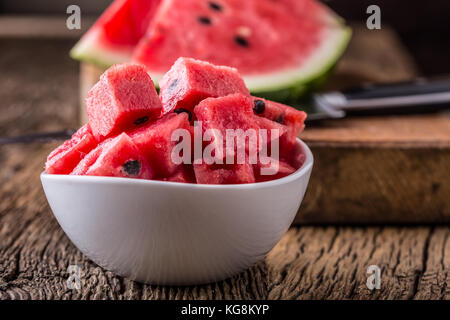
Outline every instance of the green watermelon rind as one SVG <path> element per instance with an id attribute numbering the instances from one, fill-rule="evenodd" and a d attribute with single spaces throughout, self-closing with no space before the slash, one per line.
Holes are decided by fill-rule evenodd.
<path id="1" fill-rule="evenodd" d="M 264 86 L 256 86 L 248 85 L 249 89 L 252 93 L 254 95 L 277 101 L 291 102 L 295 102 L 306 95 L 310 92 L 322 86 L 331 74 L 338 61 L 345 51 L 351 38 L 352 32 L 350 27 L 343 26 L 334 30 L 337 34 L 334 40 L 335 43 L 333 51 L 321 61 L 317 68 L 312 68 L 310 72 L 305 75 L 299 72 L 289 80 L 282 80 L 285 82 L 271 81 L 269 76 L 263 76 L 266 78 Z"/>
<path id="2" fill-rule="evenodd" d="M 132 52 L 131 50 L 121 50 L 117 48 L 102 46 L 98 43 L 98 39 L 102 37 L 98 35 L 98 30 L 90 30 L 86 35 L 82 37 L 74 47 L 70 50 L 70 55 L 73 59 L 88 63 L 90 63 L 102 68 L 106 69 L 115 64 L 130 61 Z"/>

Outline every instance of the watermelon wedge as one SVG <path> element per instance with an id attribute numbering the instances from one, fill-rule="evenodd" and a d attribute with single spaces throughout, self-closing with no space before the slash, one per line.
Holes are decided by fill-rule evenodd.
<path id="1" fill-rule="evenodd" d="M 133 55 L 135 61 L 146 65 L 153 80 L 157 86 L 163 75 L 180 56 L 196 58 L 220 65 L 225 65 L 237 68 L 243 76 L 247 87 L 255 95 L 292 104 L 297 102 L 307 91 L 318 86 L 322 83 L 345 49 L 351 36 L 351 31 L 336 14 L 327 7 L 316 0 L 175 0 L 115 0 L 89 31 L 84 35 L 71 52 L 72 57 L 79 60 L 91 62 L 102 67 L 107 67 L 115 63 L 129 61 Z"/>
<path id="2" fill-rule="evenodd" d="M 338 17 L 329 10 L 312 0 L 284 1 L 280 2 L 269 0 L 226 0 L 214 1 L 221 9 L 212 8 L 210 1 L 184 0 L 164 0 L 160 6 L 145 36 L 139 43 L 133 54 L 134 61 L 147 65 L 151 78 L 158 82 L 178 57 L 183 56 L 207 61 L 217 65 L 225 65 L 237 68 L 243 77 L 247 86 L 252 93 L 259 96 L 279 92 L 285 96 L 288 89 L 292 96 L 300 93 L 307 84 L 321 77 L 329 71 L 343 52 L 350 37 L 350 29 L 344 26 Z M 315 9 L 302 14 L 302 8 L 310 8 Z"/>
<path id="3" fill-rule="evenodd" d="M 73 58 L 79 60 L 88 61 L 105 68 L 117 63 L 126 62 L 131 60 L 133 50 L 145 33 L 159 5 L 161 0 L 115 0 L 75 46 L 70 53 Z"/>

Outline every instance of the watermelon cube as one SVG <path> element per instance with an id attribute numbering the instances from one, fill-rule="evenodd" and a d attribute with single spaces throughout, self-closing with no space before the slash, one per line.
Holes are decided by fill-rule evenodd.
<path id="1" fill-rule="evenodd" d="M 143 66 L 132 64 L 119 64 L 110 68 L 101 76 L 99 81 L 89 92 L 86 101 L 87 112 L 92 132 L 97 139 L 101 140 L 114 134 L 128 130 L 140 125 L 152 119 L 157 119 L 161 114 L 162 106 L 156 91 L 152 80 Z"/>
<path id="2" fill-rule="evenodd" d="M 204 163 L 200 164 L 194 164 L 194 169 L 196 180 L 198 184 L 237 184 L 252 183 L 256 182 L 253 170 L 253 166 L 246 161 L 244 164 L 224 164 L 220 165 L 218 164 L 208 165 Z"/>
<path id="3" fill-rule="evenodd" d="M 306 156 L 302 147 L 300 144 L 296 144 L 293 146 L 287 146 L 283 144 L 281 147 L 280 152 L 280 158 L 284 161 L 288 163 L 293 167 L 296 169 L 300 168 L 303 164 L 306 158 Z"/>
<path id="4" fill-rule="evenodd" d="M 193 109 L 198 121 L 201 121 L 203 131 L 209 130 L 218 130 L 221 134 L 223 139 L 211 142 L 216 150 L 222 148 L 224 157 L 229 157 L 236 154 L 237 144 L 239 143 L 235 137 L 234 149 L 230 149 L 230 145 L 227 146 L 226 140 L 227 134 L 230 130 L 241 130 L 245 132 L 250 129 L 254 131 L 255 135 L 255 139 L 250 139 L 246 140 L 246 150 L 259 150 L 265 144 L 269 145 L 271 141 L 277 139 L 285 133 L 287 129 L 284 125 L 278 123 L 262 117 L 256 116 L 253 111 L 253 102 L 250 97 L 239 94 L 234 94 L 223 97 L 215 98 L 208 98 L 202 101 Z M 267 141 L 262 141 L 259 137 L 261 128 L 267 130 L 268 137 Z M 277 130 L 272 133 L 272 130 Z"/>
<path id="5" fill-rule="evenodd" d="M 73 170 L 70 174 L 73 175 L 85 175 L 89 168 L 93 165 L 100 155 L 103 150 L 104 143 L 98 145 L 95 149 L 91 150 L 78 164 Z"/>
<path id="6" fill-rule="evenodd" d="M 161 179 L 164 181 L 174 182 L 191 183 L 196 183 L 195 175 L 193 169 L 192 165 L 187 165 L 187 164 L 179 167 L 176 172 L 172 175 L 166 178 Z"/>
<path id="7" fill-rule="evenodd" d="M 87 156 L 90 159 L 95 159 L 83 174 L 91 176 L 108 176 L 147 179 L 151 179 L 153 175 L 153 171 L 144 156 L 126 133 L 123 133 L 116 137 L 106 140 Z M 83 171 L 85 164 L 81 163 L 80 162 L 79 167 L 75 168 L 74 173 Z"/>
<path id="8" fill-rule="evenodd" d="M 295 168 L 285 161 L 267 157 L 263 158 L 265 159 L 260 159 L 257 165 L 254 166 L 254 170 L 255 178 L 257 182 L 261 182 L 268 181 L 281 178 L 291 174 L 297 170 Z M 264 168 L 268 171 L 263 171 Z"/>
<path id="9" fill-rule="evenodd" d="M 289 151 L 297 145 L 296 140 L 297 136 L 302 132 L 305 126 L 304 122 L 307 116 L 305 112 L 297 110 L 289 106 L 279 103 L 257 97 L 252 97 L 254 105 L 254 113 L 263 117 L 285 125 L 287 129 L 285 134 L 280 139 L 280 152 L 285 154 L 291 152 Z"/>
<path id="10" fill-rule="evenodd" d="M 66 141 L 50 153 L 45 164 L 45 171 L 50 174 L 69 174 L 74 168 L 84 157 L 84 156 L 97 146 L 97 141 L 94 137 L 88 124 L 86 124 L 79 129 L 76 133 L 74 133 L 71 139 Z"/>
<path id="11" fill-rule="evenodd" d="M 304 122 L 307 116 L 305 112 L 283 104 L 261 98 L 257 97 L 252 97 L 254 104 L 254 112 L 259 115 L 287 126 L 290 132 L 296 136 L 304 129 Z"/>
<path id="12" fill-rule="evenodd" d="M 208 97 L 218 97 L 236 93 L 240 93 L 244 95 L 249 95 L 249 92 L 241 76 L 235 68 L 214 65 L 207 62 L 188 58 L 178 58 L 168 72 L 164 76 L 160 82 L 160 96 L 165 113 L 178 109 L 183 109 L 191 111 L 202 100 Z"/>
<path id="13" fill-rule="evenodd" d="M 131 138 L 137 146 L 143 153 L 154 170 L 156 178 L 165 178 L 173 175 L 180 165 L 173 162 L 171 155 L 173 147 L 179 142 L 175 141 L 171 141 L 171 136 L 174 130 L 179 129 L 184 129 L 189 130 L 189 126 L 188 115 L 185 113 L 178 114 L 172 113 L 166 115 L 162 118 L 152 123 L 129 132 Z"/>
<path id="14" fill-rule="evenodd" d="M 254 112 L 261 116 L 288 126 L 292 126 L 295 125 L 298 129 L 302 130 L 304 127 L 304 122 L 307 116 L 305 112 L 296 109 L 290 106 L 286 105 L 276 102 L 257 97 L 252 97 L 254 104 Z"/>

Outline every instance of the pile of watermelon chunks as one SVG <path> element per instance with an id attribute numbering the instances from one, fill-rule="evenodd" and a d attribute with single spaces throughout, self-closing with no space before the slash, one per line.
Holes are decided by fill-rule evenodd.
<path id="1" fill-rule="evenodd" d="M 86 105 L 89 122 L 83 126 L 68 140 L 51 152 L 47 159 L 45 169 L 48 174 L 63 174 L 136 178 L 191 183 L 214 184 L 236 184 L 260 182 L 281 178 L 295 172 L 304 163 L 304 152 L 295 137 L 303 130 L 306 114 L 288 106 L 260 98 L 251 96 L 242 78 L 236 69 L 187 58 L 179 58 L 161 80 L 159 97 L 152 80 L 143 65 L 134 64 L 120 64 L 112 66 L 101 77 L 99 81 L 90 91 L 86 100 Z M 258 151 L 264 142 L 266 147 L 276 139 L 279 146 L 279 156 L 266 161 L 251 162 L 247 159 L 243 162 L 206 163 L 197 159 L 177 164 L 173 161 L 172 150 L 180 141 L 172 141 L 172 133 L 177 129 L 184 129 L 191 134 L 192 141 L 199 122 L 202 133 L 209 129 L 218 130 L 225 138 L 227 129 L 266 129 L 270 132 L 278 132 L 278 135 L 271 134 L 266 140 L 258 140 Z M 266 175 L 261 174 L 261 168 L 268 165 L 277 167 L 276 172 Z M 236 154 L 236 149 L 228 150 L 226 145 L 224 155 Z M 209 145 L 201 142 L 200 147 L 201 151 Z M 221 143 L 213 138 L 210 143 Z"/>

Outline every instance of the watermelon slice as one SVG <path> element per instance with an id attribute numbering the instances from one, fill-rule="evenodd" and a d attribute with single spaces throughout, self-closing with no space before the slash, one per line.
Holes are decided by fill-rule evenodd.
<path id="1" fill-rule="evenodd" d="M 286 1 L 260 0 L 227 0 L 213 1 L 217 6 L 212 6 L 210 1 L 184 0 L 166 0 L 160 6 L 145 36 L 136 47 L 133 57 L 135 61 L 146 65 L 153 80 L 158 82 L 178 57 L 183 56 L 207 61 L 219 65 L 225 65 L 237 68 L 243 77 L 249 90 L 258 96 L 273 93 L 286 96 L 288 91 L 295 95 L 299 94 L 307 84 L 319 79 L 330 70 L 345 49 L 350 37 L 350 29 L 344 26 L 339 18 L 323 6 L 317 4 L 311 0 Z M 311 11 L 303 12 L 303 8 L 311 8 Z"/>
<path id="2" fill-rule="evenodd" d="M 97 147 L 100 151 L 96 149 L 92 151 L 91 150 L 92 156 L 88 155 L 89 159 L 97 157 L 90 167 L 87 168 L 85 175 L 96 176 L 109 176 L 147 179 L 151 179 L 153 175 L 152 169 L 141 152 L 126 133 L 123 133 L 116 137 L 105 141 Z M 73 172 L 81 171 L 83 163 L 79 163 L 80 168 L 76 168 Z"/>
<path id="3" fill-rule="evenodd" d="M 74 133 L 71 139 L 66 141 L 50 153 L 45 164 L 45 171 L 50 174 L 69 174 L 85 155 L 97 146 L 97 141 L 92 134 L 89 125 L 87 124 L 79 129 L 76 133 Z"/>
<path id="4" fill-rule="evenodd" d="M 179 129 L 184 129 L 189 130 L 188 114 L 184 113 L 179 114 L 171 113 L 166 115 L 162 118 L 154 122 L 130 132 L 129 135 L 137 146 L 143 153 L 155 171 L 155 176 L 158 178 L 166 178 L 172 176 L 181 165 L 173 163 L 171 155 L 173 147 L 179 142 L 175 141 L 171 141 L 171 136 L 174 130 Z"/>
<path id="5" fill-rule="evenodd" d="M 191 111 L 202 100 L 208 97 L 218 97 L 236 93 L 240 93 L 249 96 L 249 92 L 242 78 L 236 69 L 224 66 L 217 66 L 204 61 L 197 60 L 189 58 L 179 58 L 165 75 L 160 82 L 160 96 L 165 114 L 175 109 L 185 109 Z"/>
<path id="6" fill-rule="evenodd" d="M 253 102 L 250 97 L 239 94 L 234 94 L 223 97 L 215 98 L 208 98 L 202 101 L 194 108 L 194 112 L 197 118 L 202 124 L 202 128 L 205 133 L 207 129 L 214 130 L 218 130 L 222 136 L 222 140 L 214 138 L 211 144 L 215 144 L 214 149 L 224 149 L 223 156 L 231 156 L 236 154 L 237 139 L 235 140 L 234 147 L 236 149 L 231 150 L 227 147 L 225 139 L 229 129 L 235 130 L 239 129 L 245 131 L 252 129 L 256 132 L 256 141 L 257 145 L 252 144 L 252 140 L 247 143 L 247 150 L 260 150 L 262 141 L 259 141 L 259 129 L 266 129 L 269 135 L 268 140 L 269 142 L 282 136 L 287 131 L 286 127 L 278 123 L 262 117 L 256 116 L 253 111 Z M 271 129 L 278 130 L 278 134 L 271 134 Z M 219 142 L 224 142 L 221 147 Z"/>
<path id="7" fill-rule="evenodd" d="M 114 64 L 130 61 L 133 50 L 145 33 L 158 7 L 161 0 L 115 0 L 96 22 L 82 38 L 71 51 L 71 56 L 76 59 L 92 62 L 103 67 L 108 67 Z"/>
<path id="8" fill-rule="evenodd" d="M 143 66 L 131 64 L 119 64 L 110 68 L 100 77 L 100 81 L 89 91 L 86 101 L 86 107 L 89 120 L 90 126 L 95 137 L 100 140 L 113 134 L 127 130 L 140 125 L 152 119 L 158 118 L 161 114 L 162 106 L 152 81 Z"/>

